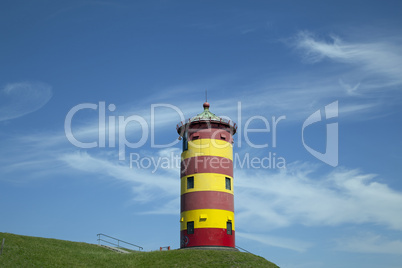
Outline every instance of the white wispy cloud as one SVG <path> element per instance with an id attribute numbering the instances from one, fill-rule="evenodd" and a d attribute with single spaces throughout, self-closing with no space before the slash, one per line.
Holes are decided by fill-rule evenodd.
<path id="1" fill-rule="evenodd" d="M 156 207 L 152 209 L 142 213 L 142 214 L 146 214 L 165 215 L 165 214 L 172 215 L 179 215 L 180 213 L 180 197 L 178 197 L 176 198 L 166 202 L 162 202 L 159 206 L 154 206 Z"/>
<path id="2" fill-rule="evenodd" d="M 382 235 L 370 233 L 363 234 L 359 234 L 355 236 L 340 239 L 336 239 L 337 243 L 336 249 L 340 251 L 367 253 L 395 254 L 402 255 L 402 240 L 396 239 L 392 240 Z"/>
<path id="3" fill-rule="evenodd" d="M 346 91 L 349 95 L 354 95 L 358 94 L 357 91 L 358 87 L 359 89 L 360 83 L 355 84 L 357 85 L 351 86 L 351 85 L 346 83 L 341 79 L 339 79 L 339 83 Z"/>
<path id="4" fill-rule="evenodd" d="M 379 87 L 401 86 L 402 82 L 401 71 L 402 73 L 402 50 L 400 44 L 394 39 L 389 38 L 385 40 L 348 42 L 343 40 L 339 36 L 331 35 L 327 40 L 319 38 L 312 33 L 307 31 L 303 31 L 298 33 L 293 44 L 298 49 L 302 52 L 305 60 L 312 63 L 316 63 L 328 59 L 337 62 L 348 64 L 354 67 L 351 74 L 358 79 L 371 80 L 370 85 Z M 366 85 L 362 83 L 362 87 L 367 89 Z M 376 88 L 383 90 L 385 88 Z M 344 70 L 346 72 L 351 70 Z"/>
<path id="5" fill-rule="evenodd" d="M 249 228 L 257 228 L 253 224 L 257 218 L 266 223 L 266 230 L 298 224 L 309 226 L 334 226 L 347 223 L 357 224 L 368 223 L 379 224 L 391 229 L 402 230 L 402 220 L 399 216 L 402 202 L 402 193 L 393 190 L 383 183 L 377 181 L 375 174 L 363 174 L 356 170 L 336 169 L 329 174 L 317 175 L 314 167 L 310 168 L 297 164 L 288 165 L 288 169 L 274 172 L 247 170 L 237 170 L 235 183 L 236 189 L 236 196 L 237 220 L 243 223 L 249 223 Z"/>
<path id="6" fill-rule="evenodd" d="M 265 245 L 271 246 L 288 249 L 300 252 L 304 252 L 305 251 L 313 245 L 311 243 L 288 238 L 262 234 L 260 233 L 249 233 L 237 232 L 236 230 L 236 236 L 238 237 L 247 239 L 255 241 L 261 243 Z"/>
<path id="7" fill-rule="evenodd" d="M 20 117 L 33 112 L 41 108 L 49 101 L 52 96 L 52 91 L 51 86 L 43 83 L 19 82 L 21 83 L 11 83 L 6 85 L 0 92 L 0 121 L 8 120 Z"/>
<path id="8" fill-rule="evenodd" d="M 155 198 L 149 198 L 156 196 L 160 198 L 170 196 L 170 197 L 179 195 L 179 181 L 178 177 L 170 176 L 165 173 L 161 169 L 157 170 L 163 172 L 152 173 L 153 167 L 148 168 L 140 166 L 131 168 L 127 163 L 123 163 L 116 160 L 109 160 L 101 157 L 97 157 L 85 152 L 74 152 L 76 153 L 63 154 L 59 159 L 68 164 L 69 167 L 79 171 L 86 172 L 101 177 L 119 181 L 123 183 L 129 183 L 131 186 L 134 193 L 134 199 L 139 202 L 150 202 L 155 200 Z M 176 174 L 180 174 L 178 170 Z M 148 166 L 148 159 L 146 166 Z"/>

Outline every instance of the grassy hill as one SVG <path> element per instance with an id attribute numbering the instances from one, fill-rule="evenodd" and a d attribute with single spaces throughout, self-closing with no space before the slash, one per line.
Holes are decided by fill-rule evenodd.
<path id="1" fill-rule="evenodd" d="M 138 252 L 127 254 L 119 254 L 95 245 L 91 244 L 44 238 L 24 236 L 6 233 L 0 233 L 0 246 L 3 238 L 6 239 L 3 253 L 0 257 L 0 267 L 270 267 L 274 268 L 279 267 L 261 257 L 247 253 L 227 251 L 201 250 L 180 250 L 145 252 Z"/>

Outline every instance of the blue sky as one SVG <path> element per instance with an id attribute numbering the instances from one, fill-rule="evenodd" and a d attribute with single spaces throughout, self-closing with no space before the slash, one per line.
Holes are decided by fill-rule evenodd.
<path id="1" fill-rule="evenodd" d="M 3 1 L 0 5 L 1 50 L 0 55 L 0 196 L 1 205 L 0 231 L 21 234 L 95 243 L 97 233 L 102 232 L 143 246 L 146 251 L 164 246 L 179 247 L 179 170 L 176 163 L 181 150 L 176 131 L 177 123 L 202 111 L 206 88 L 212 112 L 237 122 L 239 126 L 234 145 L 235 158 L 239 159 L 234 172 L 236 223 L 236 244 L 285 267 L 399 267 L 402 260 L 402 227 L 401 136 L 402 66 L 401 3 L 393 1 L 146 1 L 133 3 L 129 1 Z M 330 156 L 338 163 L 330 165 L 313 156 L 303 144 L 302 133 L 305 145 L 321 153 L 326 153 L 326 144 L 339 144 Z M 243 161 L 266 161 L 269 156 L 285 162 L 284 166 L 258 164 L 242 165 Z M 303 128 L 304 121 L 318 110 L 322 120 Z M 326 138 L 328 124 L 337 125 L 337 139 Z M 89 145 L 85 148 L 74 146 L 74 139 Z M 282 117 L 274 131 L 272 122 Z M 334 118 L 325 118 L 336 109 Z"/>

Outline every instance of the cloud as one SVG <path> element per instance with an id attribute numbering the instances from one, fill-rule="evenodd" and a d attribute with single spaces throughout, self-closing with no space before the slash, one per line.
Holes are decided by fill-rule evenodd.
<path id="1" fill-rule="evenodd" d="M 307 62 L 316 63 L 328 59 L 337 62 L 352 65 L 355 69 L 352 75 L 360 79 L 371 80 L 371 84 L 379 89 L 380 86 L 393 86 L 402 84 L 402 78 L 400 74 L 402 73 L 402 49 L 399 43 L 395 43 L 395 39 L 378 40 L 370 42 L 348 42 L 344 41 L 339 37 L 332 35 L 328 40 L 320 39 L 310 32 L 306 31 L 302 31 L 297 34 L 293 44 L 298 50 L 302 52 L 303 57 Z"/>
<path id="2" fill-rule="evenodd" d="M 341 41 L 338 37 L 334 36 L 330 37 L 331 42 L 321 41 L 317 41 L 315 36 L 311 33 L 307 31 L 302 31 L 297 34 L 296 39 L 296 47 L 304 52 L 304 59 L 309 62 L 315 63 L 320 61 L 327 57 L 334 60 L 343 61 L 352 61 L 355 54 L 348 49 L 343 47 Z"/>
<path id="3" fill-rule="evenodd" d="M 244 238 L 247 239 L 255 241 L 261 243 L 265 245 L 283 248 L 292 250 L 300 252 L 304 252 L 305 251 L 312 246 L 312 244 L 307 242 L 300 241 L 283 237 L 279 237 L 270 235 L 259 234 L 253 233 L 254 234 L 239 232 L 236 231 L 236 237 Z"/>
<path id="4" fill-rule="evenodd" d="M 354 252 L 365 253 L 374 253 L 391 254 L 395 254 L 402 255 L 402 240 L 390 240 L 383 236 L 371 233 L 367 233 L 365 234 L 360 234 L 356 236 L 341 239 L 337 239 L 337 245 L 336 249 L 340 251 Z"/>
<path id="5" fill-rule="evenodd" d="M 357 89 L 359 88 L 360 84 L 361 83 L 358 83 L 354 86 L 352 87 L 351 85 L 344 83 L 342 79 L 339 79 L 339 84 L 346 90 L 349 95 L 356 95 L 357 93 Z"/>
<path id="6" fill-rule="evenodd" d="M 131 185 L 134 195 L 133 199 L 136 201 L 146 203 L 157 200 L 158 198 L 175 197 L 179 195 L 179 189 L 180 183 L 177 175 L 174 177 L 165 173 L 163 169 L 158 169 L 158 172 L 154 173 L 153 174 L 154 166 L 150 166 L 149 168 L 142 166 L 131 166 L 126 163 L 119 161 L 115 157 L 113 160 L 109 160 L 105 157 L 92 155 L 86 152 L 76 152 L 62 155 L 59 157 L 60 161 L 64 162 L 71 168 L 75 170 L 90 173 L 97 176 L 96 177 L 116 180 Z M 148 159 L 145 164 L 148 166 Z M 177 174 L 179 174 L 179 170 L 177 170 Z M 146 158 L 142 155 L 140 156 Z"/>
<path id="7" fill-rule="evenodd" d="M 396 230 L 402 230 L 402 219 L 399 215 L 401 211 L 402 193 L 391 189 L 385 184 L 375 180 L 376 176 L 372 174 L 363 174 L 356 170 L 350 170 L 339 168 L 328 174 L 316 175 L 316 167 L 294 163 L 288 165 L 288 169 L 277 172 L 246 170 L 237 170 L 235 176 L 237 220 L 243 223 L 251 223 L 249 228 L 254 229 L 260 225 L 252 226 L 256 219 L 266 223 L 263 229 L 267 230 L 301 224 L 307 226 L 334 226 L 349 223 L 355 224 L 372 223 L 381 225 Z"/>
<path id="8" fill-rule="evenodd" d="M 52 96 L 52 91 L 50 86 L 46 84 L 42 83 L 33 83 L 24 82 L 20 83 L 16 83 L 8 84 L 0 91 L 0 121 L 8 120 L 17 118 L 33 112 L 41 108 L 49 101 Z"/>
<path id="9" fill-rule="evenodd" d="M 153 209 L 150 210 L 142 213 L 140 214 L 147 214 L 162 215 L 166 214 L 171 215 L 179 215 L 180 213 L 180 197 L 178 197 L 174 199 L 169 200 L 171 201 L 161 203 L 161 204 Z"/>

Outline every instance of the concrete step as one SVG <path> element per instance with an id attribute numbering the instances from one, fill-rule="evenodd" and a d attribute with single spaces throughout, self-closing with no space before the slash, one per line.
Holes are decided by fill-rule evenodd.
<path id="1" fill-rule="evenodd" d="M 120 248 L 112 247 L 113 246 L 102 245 L 98 245 L 100 246 L 110 250 L 114 251 L 118 253 L 131 253 L 127 251 Z"/>

